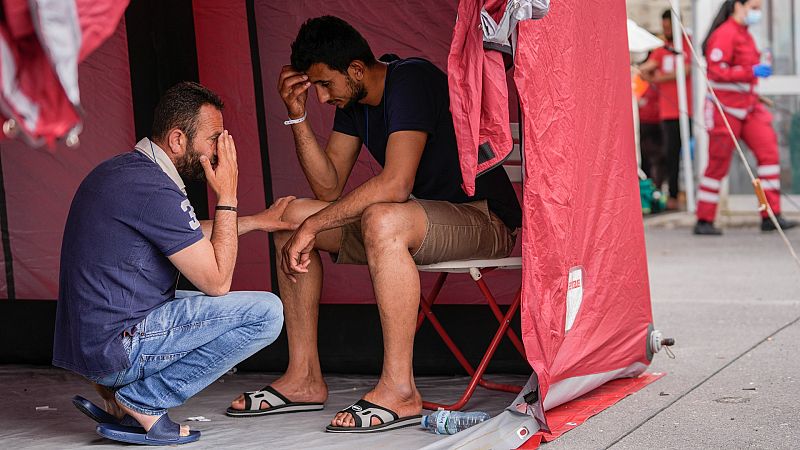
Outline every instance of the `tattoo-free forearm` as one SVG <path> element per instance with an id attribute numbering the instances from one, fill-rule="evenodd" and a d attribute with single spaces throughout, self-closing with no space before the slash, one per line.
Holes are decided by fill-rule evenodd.
<path id="1" fill-rule="evenodd" d="M 378 203 L 401 203 L 407 201 L 410 195 L 411 187 L 386 179 L 380 175 L 368 180 L 340 199 L 307 219 L 305 225 L 311 228 L 315 233 L 342 226 L 360 218 L 366 208 L 371 205 Z"/>
<path id="2" fill-rule="evenodd" d="M 224 291 L 229 290 L 236 261 L 238 249 L 238 235 L 237 216 L 235 212 L 231 211 L 217 211 L 215 216 L 212 230 L 210 240 L 213 247 L 218 270 L 225 287 Z"/>
<path id="3" fill-rule="evenodd" d="M 317 199 L 331 201 L 335 199 L 342 192 L 338 185 L 339 181 L 336 169 L 329 157 L 319 145 L 309 123 L 307 121 L 292 125 L 297 154 L 302 169 Z"/>
<path id="4" fill-rule="evenodd" d="M 243 216 L 237 218 L 237 236 L 240 236 L 255 230 L 259 229 L 255 221 L 252 216 Z M 215 220 L 201 220 L 201 230 L 206 238 L 211 239 Z"/>

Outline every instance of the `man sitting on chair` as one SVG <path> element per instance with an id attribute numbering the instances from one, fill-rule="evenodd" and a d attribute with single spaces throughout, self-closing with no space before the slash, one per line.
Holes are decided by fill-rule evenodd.
<path id="1" fill-rule="evenodd" d="M 368 264 L 381 319 L 384 342 L 383 372 L 377 386 L 352 406 L 337 413 L 326 430 L 338 432 L 379 431 L 417 424 L 423 404 L 412 373 L 412 353 L 421 284 L 416 266 L 461 259 L 499 258 L 508 256 L 514 247 L 516 230 L 521 224 L 521 206 L 502 166 L 478 177 L 475 197 L 468 197 L 463 190 L 445 72 L 422 58 L 399 59 L 389 54 L 377 61 L 364 38 L 349 24 L 333 16 L 311 19 L 304 23 L 292 45 L 291 66 L 284 66 L 277 87 L 287 109 L 299 161 L 316 198 L 294 200 L 283 215 L 285 221 L 302 223 L 296 231 L 274 234 L 281 269 L 278 278 L 281 291 L 289 343 L 290 362 L 285 374 L 262 391 L 246 393 L 232 402 L 228 415 L 260 415 L 322 408 L 328 394 L 318 358 L 317 339 L 318 306 L 323 278 L 319 250 L 330 253 L 339 264 Z M 321 148 L 306 117 L 306 98 L 313 84 L 319 101 L 337 106 L 332 132 L 326 148 Z M 363 144 L 382 167 L 381 172 L 345 195 L 343 190 Z"/>

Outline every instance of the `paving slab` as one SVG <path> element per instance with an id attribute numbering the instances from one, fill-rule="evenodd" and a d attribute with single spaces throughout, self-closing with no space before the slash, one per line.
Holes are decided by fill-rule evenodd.
<path id="1" fill-rule="evenodd" d="M 800 445 L 800 366 L 800 360 L 797 356 L 797 343 L 800 339 L 800 322 L 795 322 L 741 357 L 653 419 L 646 423 L 611 448 L 618 449 L 663 448 L 716 448 L 797 449 Z"/>
<path id="2" fill-rule="evenodd" d="M 717 410 L 698 406 L 697 401 L 711 402 L 724 396 L 739 397 L 753 396 L 752 391 L 740 391 L 766 379 L 777 387 L 761 397 L 756 407 L 742 407 L 734 417 L 736 424 L 752 422 L 765 429 L 769 415 L 776 439 L 763 442 L 763 448 L 786 448 L 783 442 L 800 442 L 800 432 L 795 425 L 780 425 L 784 423 L 796 423 L 800 415 L 794 405 L 800 398 L 792 377 L 800 377 L 797 373 L 798 364 L 789 349 L 797 339 L 783 336 L 797 328 L 797 323 L 765 343 L 789 346 L 760 356 L 757 364 L 747 365 L 741 361 L 760 354 L 763 344 L 748 354 L 750 349 L 800 316 L 800 273 L 789 256 L 785 246 L 776 235 L 762 233 L 752 226 L 728 229 L 723 237 L 697 237 L 691 235 L 688 226 L 664 227 L 648 227 L 646 234 L 654 320 L 657 327 L 676 340 L 675 359 L 669 359 L 663 353 L 656 356 L 650 370 L 667 372 L 667 376 L 598 415 L 544 447 L 549 450 L 564 449 L 607 448 L 629 433 L 614 448 L 739 448 L 761 445 L 748 428 L 718 425 Z M 726 380 L 733 378 L 730 385 L 720 384 L 708 397 L 694 398 L 712 387 L 715 379 Z M 800 232 L 789 230 L 789 237 L 796 247 L 800 247 Z M 725 432 L 709 433 L 709 428 L 722 428 Z M 787 397 L 786 401 L 777 397 L 782 391 Z"/>

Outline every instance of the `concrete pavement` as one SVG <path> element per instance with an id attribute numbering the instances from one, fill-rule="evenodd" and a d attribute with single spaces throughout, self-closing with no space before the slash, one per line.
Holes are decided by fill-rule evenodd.
<path id="1" fill-rule="evenodd" d="M 800 272 L 781 239 L 776 234 L 765 234 L 756 229 L 757 217 L 731 216 L 724 219 L 725 233 L 722 237 L 697 237 L 690 234 L 694 219 L 688 214 L 676 213 L 645 220 L 652 302 L 656 327 L 678 341 L 673 350 L 677 359 L 669 359 L 663 352 L 656 357 L 650 370 L 668 372 L 667 376 L 591 419 L 543 448 L 547 449 L 736 448 L 800 449 L 800 360 L 796 354 L 800 337 Z M 786 232 L 796 249 L 800 249 L 800 230 Z"/>

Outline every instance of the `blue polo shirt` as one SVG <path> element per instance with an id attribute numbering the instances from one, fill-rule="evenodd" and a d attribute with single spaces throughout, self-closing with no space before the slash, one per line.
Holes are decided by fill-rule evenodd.
<path id="1" fill-rule="evenodd" d="M 53 364 L 89 377 L 98 377 L 126 369 L 131 366 L 121 340 L 124 332 L 129 331 L 154 309 L 174 298 L 178 272 L 167 257 L 202 239 L 203 235 L 189 200 L 176 183 L 155 161 L 137 150 L 111 158 L 102 163 L 87 176 L 75 194 L 66 223 L 62 247 Z"/>

